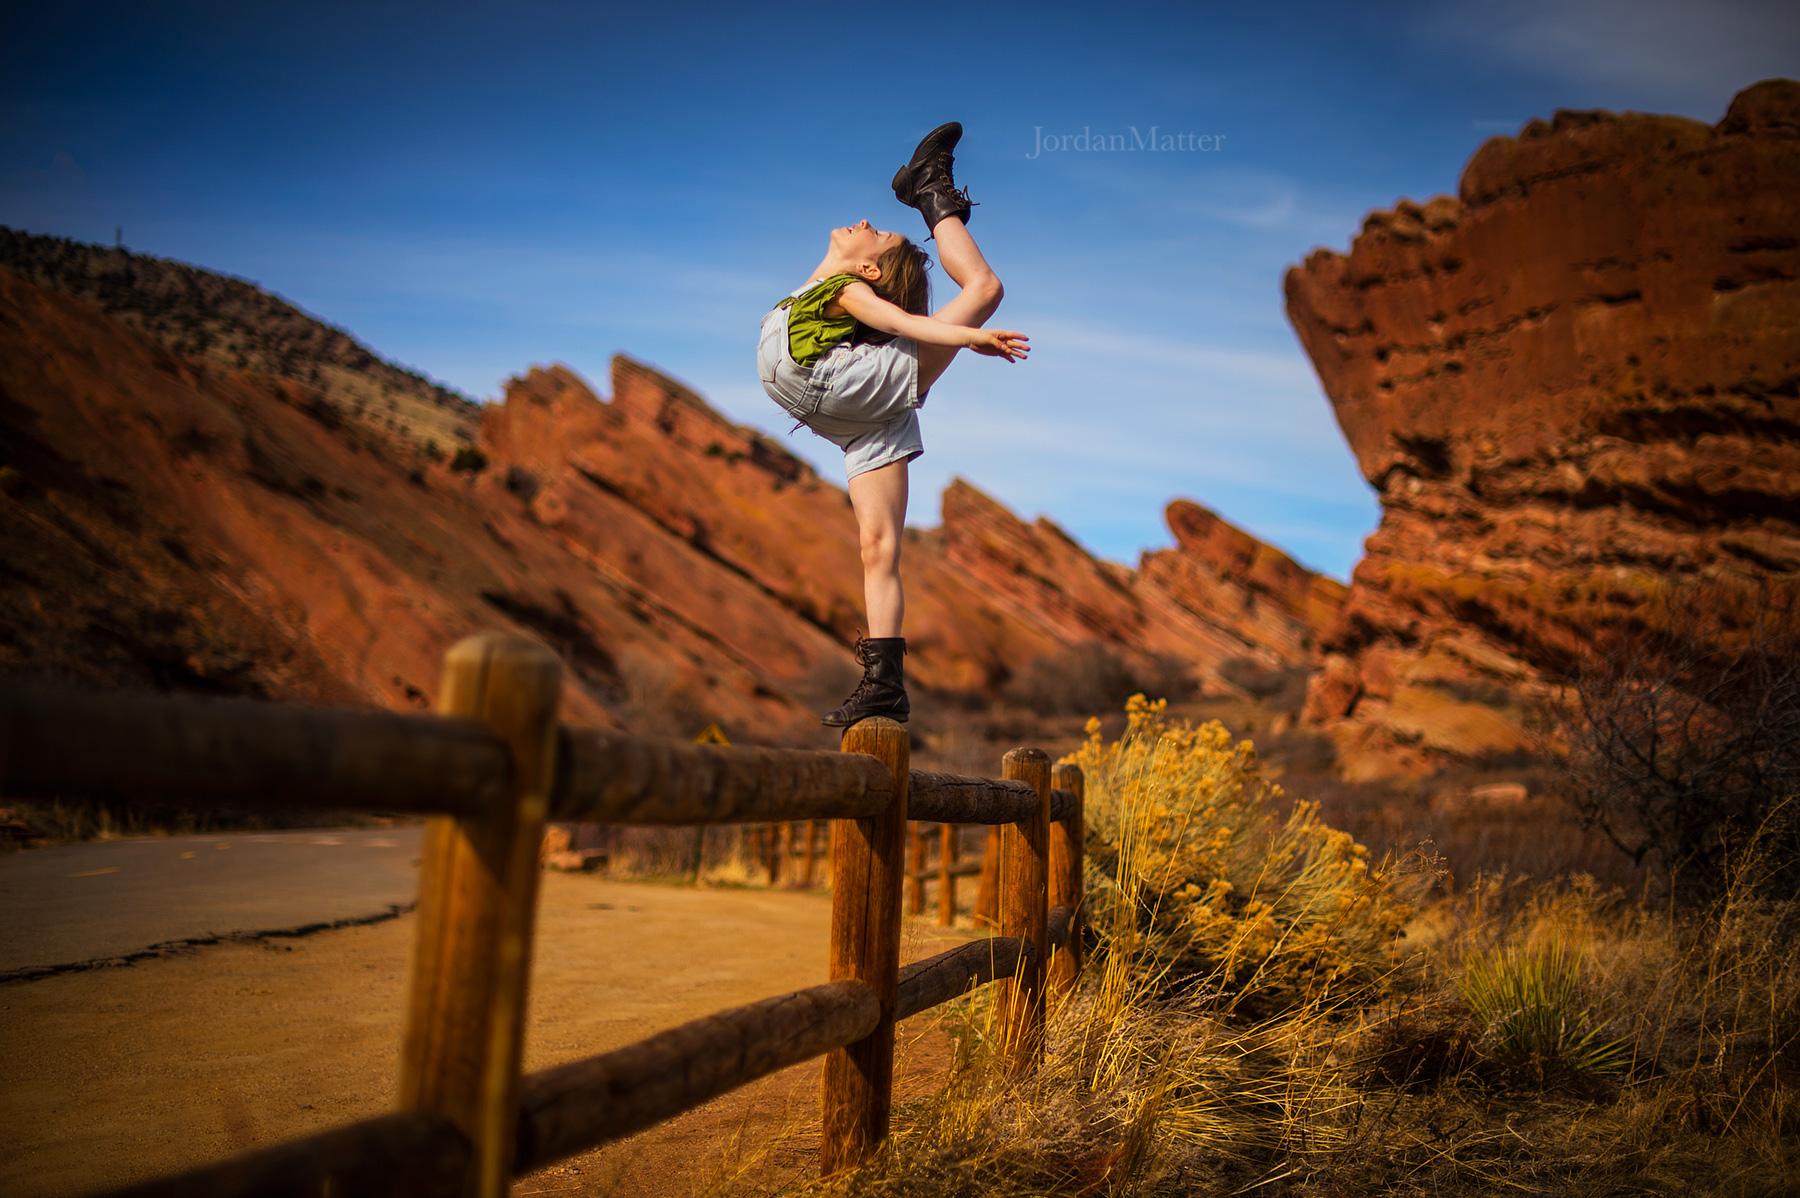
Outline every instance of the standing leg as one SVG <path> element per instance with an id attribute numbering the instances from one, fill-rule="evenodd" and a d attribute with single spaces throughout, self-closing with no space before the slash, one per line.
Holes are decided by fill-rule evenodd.
<path id="1" fill-rule="evenodd" d="M 932 315 L 939 320 L 968 327 L 982 327 L 997 309 L 1003 296 L 1003 285 L 981 253 L 963 221 L 955 216 L 947 216 L 935 225 L 933 233 L 942 267 L 961 288 L 960 293 Z M 921 399 L 959 351 L 956 347 L 921 344 L 919 348 L 919 374 L 918 389 Z"/>
<path id="2" fill-rule="evenodd" d="M 848 481 L 848 492 L 858 521 L 869 638 L 902 637 L 904 602 L 899 567 L 902 534 L 908 497 L 908 461 L 901 460 L 856 475 Z"/>

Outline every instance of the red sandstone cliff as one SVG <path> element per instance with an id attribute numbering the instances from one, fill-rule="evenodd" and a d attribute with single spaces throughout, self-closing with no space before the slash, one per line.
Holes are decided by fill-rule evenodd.
<path id="1" fill-rule="evenodd" d="M 443 649 L 475 627 L 519 626 L 552 643 L 571 665 L 565 708 L 571 721 L 643 725 L 700 713 L 769 738 L 818 738 L 814 709 L 841 698 L 862 609 L 856 528 L 846 495 L 765 435 L 726 420 L 683 384 L 622 356 L 613 361 L 608 399 L 563 366 L 532 370 L 509 383 L 503 402 L 476 406 L 382 362 L 365 348 L 251 286 L 159 260 L 4 231 L 0 265 L 0 670 L 41 670 L 91 681 L 402 707 L 429 706 Z M 946 495 L 941 529 L 907 531 L 909 673 L 926 689 L 986 696 L 1031 659 L 1097 640 L 1134 662 L 1165 654 L 1208 681 L 1227 657 L 1303 663 L 1334 587 L 1191 504 L 1170 507 L 1178 547 L 1146 556 L 1143 573 L 1095 559 L 1048 520 L 1028 524 L 960 480 Z M 274 320 L 279 338 L 255 336 L 262 319 Z M 194 312 L 168 297 L 202 296 Z"/>
<path id="2" fill-rule="evenodd" d="M 1177 499 L 1169 504 L 1164 514 L 1177 543 L 1174 549 L 1147 553 L 1141 558 L 1135 588 L 1157 622 L 1180 636 L 1184 626 L 1195 626 L 1194 635 L 1218 645 L 1218 657 L 1243 656 L 1266 666 L 1312 662 L 1325 632 L 1333 623 L 1346 598 L 1346 587 L 1335 580 L 1302 567 L 1280 550 L 1261 541 L 1195 502 Z"/>
<path id="3" fill-rule="evenodd" d="M 480 443 L 492 453 L 498 478 L 517 467 L 533 517 L 560 536 L 571 552 L 602 562 L 626 560 L 668 602 L 702 623 L 723 607 L 713 595 L 686 596 L 687 565 L 662 570 L 626 527 L 632 518 L 645 519 L 696 554 L 753 585 L 829 637 L 833 661 L 861 627 L 862 603 L 856 524 L 846 495 L 762 434 L 724 420 L 688 388 L 628 358 L 614 358 L 612 398 L 603 402 L 567 369 L 535 370 L 508 385 L 505 401 L 484 411 Z M 1217 667 L 1234 656 L 1274 665 L 1304 663 L 1344 589 L 1188 502 L 1170 506 L 1178 547 L 1145 557 L 1156 569 L 1151 580 L 1095 558 L 1047 518 L 1029 524 L 960 478 L 945 491 L 941 528 L 908 531 L 904 547 L 910 672 L 926 684 L 949 690 L 988 692 L 1032 659 L 1083 641 L 1102 641 L 1129 661 L 1146 665 L 1156 655 L 1178 659 L 1201 681 L 1228 688 Z M 717 634 L 737 645 L 763 637 L 765 612 L 736 626 L 728 612 Z M 816 656 L 797 655 L 780 662 L 781 675 L 801 679 L 820 670 Z M 1215 537 L 1192 535 L 1209 521 Z"/>
<path id="4" fill-rule="evenodd" d="M 1718 124 L 1635 113 L 1566 110 L 1484 143 L 1463 170 L 1458 193 L 1370 214 L 1347 255 L 1319 250 L 1285 275 L 1286 307 L 1382 510 L 1308 696 L 1307 718 L 1330 729 L 1351 774 L 1422 773 L 1451 760 L 1503 754 L 1523 746 L 1520 701 L 1537 689 L 1542 670 L 1575 651 L 1596 628 L 1636 619 L 1664 588 L 1704 586 L 1730 599 L 1767 583 L 1792 590 L 1800 581 L 1800 82 L 1771 79 L 1740 92 Z"/>

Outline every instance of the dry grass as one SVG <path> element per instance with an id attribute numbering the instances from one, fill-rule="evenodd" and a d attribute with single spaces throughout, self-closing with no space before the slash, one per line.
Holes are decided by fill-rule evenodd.
<path id="1" fill-rule="evenodd" d="M 1173 723 L 1156 705 L 1136 703 L 1118 742 L 1091 741 L 1078 755 L 1088 772 L 1094 949 L 1080 992 L 1052 1014 L 1046 1064 L 1034 1078 L 1012 1078 L 996 1050 L 990 987 L 943 1009 L 960 1048 L 944 1091 L 896 1111 L 891 1139 L 865 1167 L 827 1179 L 783 1180 L 761 1166 L 777 1145 L 747 1146 L 717 1192 L 867 1195 L 1156 1195 L 1793 1194 L 1800 1185 L 1800 1107 L 1793 1094 L 1800 1049 L 1800 903 L 1755 897 L 1781 837 L 1769 831 L 1734 861 L 1723 899 L 1705 910 L 1659 909 L 1583 873 L 1545 881 L 1484 873 L 1455 893 L 1433 895 L 1438 864 L 1429 855 L 1379 860 L 1261 777 L 1253 749 L 1214 726 Z"/>

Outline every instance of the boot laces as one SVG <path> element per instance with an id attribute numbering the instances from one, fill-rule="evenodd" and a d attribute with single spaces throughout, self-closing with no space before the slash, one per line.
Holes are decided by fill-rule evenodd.
<path id="1" fill-rule="evenodd" d="M 872 669 L 879 658 L 879 652 L 869 639 L 859 635 L 855 648 L 855 654 L 859 662 L 864 668 L 864 675 L 857 683 L 850 695 L 845 701 L 845 705 L 853 705 L 867 698 L 878 685 L 874 679 Z"/>
<path id="2" fill-rule="evenodd" d="M 970 199 L 966 185 L 960 188 L 951 183 L 946 179 L 933 186 L 928 186 L 923 192 L 941 191 L 946 197 L 958 204 L 970 207 L 979 205 Z"/>

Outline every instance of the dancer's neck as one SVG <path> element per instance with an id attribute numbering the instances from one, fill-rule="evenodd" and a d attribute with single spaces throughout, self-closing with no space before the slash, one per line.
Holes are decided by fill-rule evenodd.
<path id="1" fill-rule="evenodd" d="M 847 273 L 860 275 L 855 262 L 839 258 L 829 252 L 815 268 L 808 282 L 817 281 L 834 275 Z"/>

